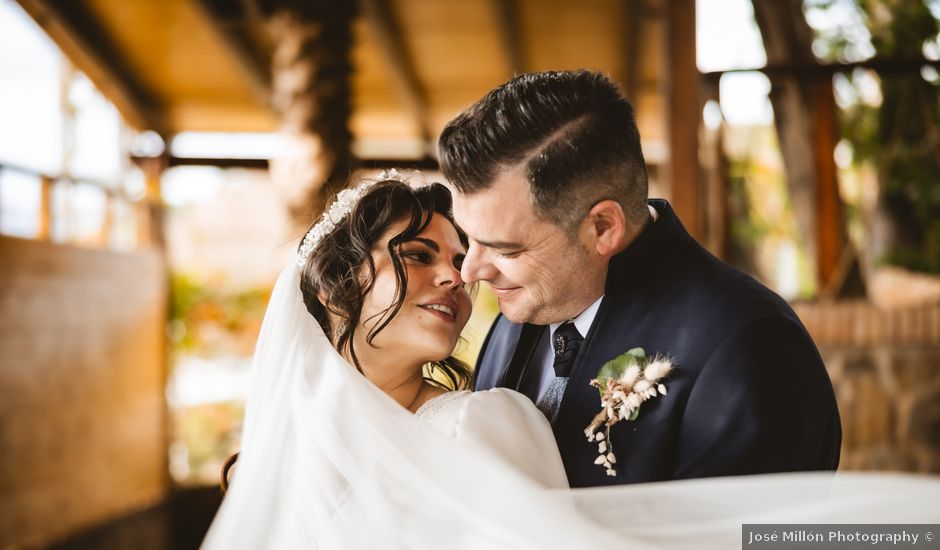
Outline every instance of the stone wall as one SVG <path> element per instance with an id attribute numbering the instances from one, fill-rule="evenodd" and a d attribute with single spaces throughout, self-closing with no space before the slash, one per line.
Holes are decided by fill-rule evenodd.
<path id="1" fill-rule="evenodd" d="M 841 470 L 893 470 L 940 473 L 940 303 L 890 310 L 878 308 L 866 301 L 795 305 L 795 309 L 816 341 L 832 379 L 840 409 L 843 428 Z"/>
<path id="2" fill-rule="evenodd" d="M 0 548 L 38 547 L 164 500 L 168 489 L 164 330 L 167 300 L 166 270 L 161 256 L 155 252 L 120 254 L 0 237 L 0 506 Z"/>

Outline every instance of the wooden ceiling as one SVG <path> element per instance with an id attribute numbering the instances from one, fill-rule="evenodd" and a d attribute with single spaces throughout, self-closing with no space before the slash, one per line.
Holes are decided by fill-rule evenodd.
<path id="1" fill-rule="evenodd" d="M 641 131 L 652 162 L 665 141 L 663 84 L 665 49 L 663 0 L 368 0 L 361 0 L 355 27 L 352 130 L 361 156 L 405 157 L 422 155 L 449 118 L 515 73 L 553 69 L 587 68 L 601 70 L 618 80 L 637 106 Z M 25 9 L 119 109 L 130 124 L 140 129 L 153 129 L 168 137 L 183 131 L 275 131 L 278 117 L 270 105 L 270 78 L 267 61 L 272 45 L 261 17 L 240 0 L 18 0 Z"/>

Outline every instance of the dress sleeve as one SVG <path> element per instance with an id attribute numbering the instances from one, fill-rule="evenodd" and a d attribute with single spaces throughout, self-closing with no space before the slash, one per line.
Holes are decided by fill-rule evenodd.
<path id="1" fill-rule="evenodd" d="M 548 422 L 544 416 L 527 397 L 515 391 L 503 388 L 496 388 L 485 391 L 473 392 L 466 401 L 456 420 L 454 436 L 491 452 L 521 473 L 545 488 L 568 488 L 568 482 L 553 433 Z"/>

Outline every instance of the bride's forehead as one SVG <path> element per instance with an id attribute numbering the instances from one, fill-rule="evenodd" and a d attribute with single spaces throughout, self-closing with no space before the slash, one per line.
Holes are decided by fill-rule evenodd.
<path id="1" fill-rule="evenodd" d="M 463 248 L 457 229 L 451 221 L 444 215 L 434 211 L 429 222 L 417 236 L 429 238 L 444 245 Z M 389 240 L 402 233 L 408 226 L 411 220 L 406 217 L 404 217 L 391 223 L 377 240 L 377 244 L 387 244 Z"/>

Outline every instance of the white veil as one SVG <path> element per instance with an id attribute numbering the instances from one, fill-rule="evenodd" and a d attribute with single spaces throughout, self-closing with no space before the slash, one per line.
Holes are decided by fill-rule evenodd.
<path id="1" fill-rule="evenodd" d="M 940 480 L 922 476 L 801 474 L 724 478 L 564 491 L 543 489 L 482 448 L 443 436 L 381 392 L 338 354 L 302 302 L 297 266 L 289 265 L 277 280 L 261 331 L 253 363 L 253 381 L 247 405 L 241 452 L 232 484 L 202 547 L 206 549 L 314 548 L 319 549 L 562 549 L 587 547 L 626 548 L 726 548 L 740 545 L 742 523 L 940 523 Z"/>

